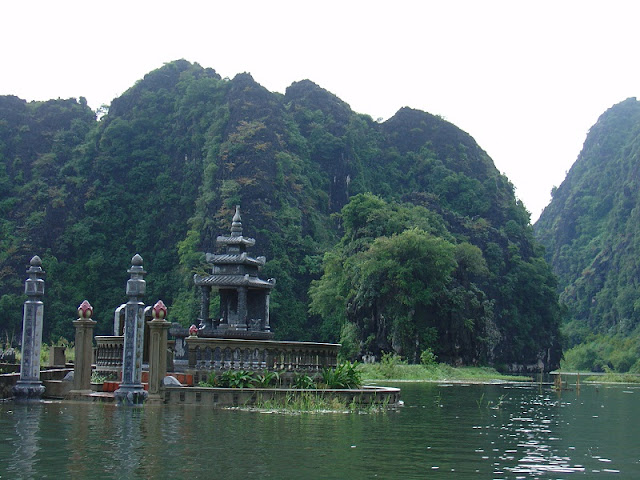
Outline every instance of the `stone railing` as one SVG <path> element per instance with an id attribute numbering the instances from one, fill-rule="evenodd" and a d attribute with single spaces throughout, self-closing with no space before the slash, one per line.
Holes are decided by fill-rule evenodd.
<path id="1" fill-rule="evenodd" d="M 95 336 L 96 345 L 95 356 L 96 372 L 103 374 L 114 374 L 116 375 L 122 371 L 123 359 L 124 336 Z"/>
<path id="2" fill-rule="evenodd" d="M 338 352 L 341 345 L 337 344 L 305 342 L 292 342 L 265 340 L 256 340 L 186 337 L 186 343 L 188 354 L 188 364 L 190 369 L 209 370 L 259 370 L 301 372 L 313 373 L 320 372 L 323 368 L 336 366 Z"/>
<path id="3" fill-rule="evenodd" d="M 321 372 L 323 368 L 336 366 L 340 344 L 260 340 L 186 337 L 185 342 L 188 359 L 188 369 L 210 371 L 241 370 L 313 373 Z M 96 336 L 95 361 L 97 373 L 117 378 L 122 370 L 124 336 Z"/>

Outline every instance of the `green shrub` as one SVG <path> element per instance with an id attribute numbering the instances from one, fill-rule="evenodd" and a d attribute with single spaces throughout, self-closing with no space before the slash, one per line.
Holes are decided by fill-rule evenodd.
<path id="1" fill-rule="evenodd" d="M 437 357 L 433 352 L 432 348 L 427 348 L 422 352 L 420 356 L 420 360 L 422 365 L 427 366 L 435 365 L 437 362 Z"/>
<path id="2" fill-rule="evenodd" d="M 629 373 L 634 374 L 640 374 L 640 359 L 638 359 L 629 370 Z"/>
<path id="3" fill-rule="evenodd" d="M 217 382 L 219 387 L 228 388 L 252 388 L 254 380 L 253 375 L 251 372 L 243 370 L 228 370 L 223 373 L 220 377 Z"/>
<path id="4" fill-rule="evenodd" d="M 295 375 L 293 383 L 293 388 L 298 389 L 315 389 L 316 385 L 313 378 L 306 374 L 299 373 Z"/>
<path id="5" fill-rule="evenodd" d="M 219 381 L 214 372 L 213 372 L 209 374 L 208 379 L 208 383 L 212 386 L 219 386 Z"/>
<path id="6" fill-rule="evenodd" d="M 564 358 L 561 364 L 563 370 L 590 371 L 602 371 L 603 361 L 598 351 L 594 348 L 593 344 L 580 344 L 568 350 L 564 354 Z"/>
<path id="7" fill-rule="evenodd" d="M 266 371 L 261 375 L 257 375 L 254 379 L 254 385 L 259 388 L 264 388 L 273 387 L 277 386 L 280 382 L 280 373 L 275 371 Z"/>
<path id="8" fill-rule="evenodd" d="M 213 372 L 211 373 L 210 373 L 206 381 L 202 381 L 198 382 L 198 386 L 201 387 L 217 387 L 219 386 L 218 382 L 218 378 L 216 377 L 214 372 Z"/>
<path id="9" fill-rule="evenodd" d="M 106 377 L 108 376 L 99 374 L 97 372 L 93 371 L 91 375 L 91 383 L 102 384 L 109 379 Z"/>
<path id="10" fill-rule="evenodd" d="M 383 353 L 380 363 L 380 371 L 384 378 L 401 378 L 399 370 L 403 366 L 408 365 L 407 361 L 395 353 Z"/>
<path id="11" fill-rule="evenodd" d="M 322 382 L 327 388 L 342 389 L 347 389 L 358 388 L 362 385 L 361 372 L 357 369 L 359 364 L 346 361 L 334 368 L 325 368 L 322 372 Z"/>
<path id="12" fill-rule="evenodd" d="M 619 373 L 626 373 L 633 367 L 635 362 L 636 362 L 637 356 L 635 351 L 623 350 L 615 350 L 610 354 L 609 359 L 610 363 L 612 364 L 613 370 Z"/>

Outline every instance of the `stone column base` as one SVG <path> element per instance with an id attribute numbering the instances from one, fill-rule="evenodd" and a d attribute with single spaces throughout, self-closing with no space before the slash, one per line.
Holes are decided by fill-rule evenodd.
<path id="1" fill-rule="evenodd" d="M 142 406 L 148 397 L 148 392 L 141 386 L 122 386 L 114 392 L 114 397 L 118 404 L 128 406 Z"/>
<path id="2" fill-rule="evenodd" d="M 44 393 L 45 392 L 45 388 L 41 381 L 31 381 L 19 380 L 13 388 L 12 390 L 15 398 L 18 400 L 39 400 Z"/>

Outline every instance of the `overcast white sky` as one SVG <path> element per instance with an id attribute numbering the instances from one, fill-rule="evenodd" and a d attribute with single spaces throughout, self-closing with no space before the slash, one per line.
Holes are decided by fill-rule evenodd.
<path id="1" fill-rule="evenodd" d="M 589 128 L 606 109 L 630 96 L 640 96 L 639 28 L 640 2 L 628 0 L 532 1 L 429 0 L 417 1 L 332 1 L 162 1 L 113 0 L 106 2 L 56 0 L 0 2 L 0 95 L 13 94 L 30 101 L 84 96 L 94 109 L 123 93 L 146 73 L 180 57 L 214 69 L 225 78 L 247 71 L 268 90 L 282 92 L 293 82 L 307 78 L 340 97 L 356 111 L 387 119 L 404 105 L 440 115 L 472 135 L 515 186 L 517 196 L 525 203 L 535 221 L 550 199 L 551 188 L 560 184 L 580 151 Z"/>

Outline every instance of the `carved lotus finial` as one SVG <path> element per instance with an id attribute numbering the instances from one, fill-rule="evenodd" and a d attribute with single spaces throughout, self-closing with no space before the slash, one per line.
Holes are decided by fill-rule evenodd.
<path id="1" fill-rule="evenodd" d="M 143 264 L 143 259 L 139 254 L 135 254 L 132 258 L 131 262 L 133 266 L 142 266 Z"/>
<path id="2" fill-rule="evenodd" d="M 153 306 L 152 311 L 152 316 L 154 320 L 163 320 L 166 318 L 167 312 L 167 308 L 161 299 Z"/>
<path id="3" fill-rule="evenodd" d="M 80 305 L 78 308 L 78 314 L 79 318 L 86 319 L 90 319 L 92 316 L 93 312 L 93 308 L 87 300 L 84 300 Z"/>

